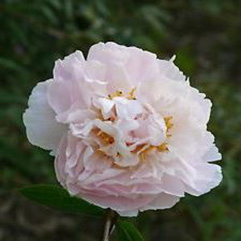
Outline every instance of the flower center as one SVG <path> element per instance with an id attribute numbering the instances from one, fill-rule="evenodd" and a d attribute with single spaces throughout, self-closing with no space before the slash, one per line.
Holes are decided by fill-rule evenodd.
<path id="1" fill-rule="evenodd" d="M 111 100 L 116 97 L 125 97 L 122 91 L 119 90 L 113 93 L 108 95 L 108 98 Z M 136 90 L 136 87 L 132 89 L 131 90 L 127 95 L 126 98 L 130 100 L 136 100 L 135 94 L 134 94 Z"/>
<path id="2" fill-rule="evenodd" d="M 171 130 L 173 125 L 172 120 L 172 116 L 162 117 L 162 115 L 153 111 L 152 109 L 138 100 L 135 95 L 136 88 L 133 88 L 129 93 L 125 94 L 120 90 L 108 95 L 108 98 L 99 98 L 94 105 L 99 108 L 101 112 L 101 118 L 94 122 L 95 127 L 92 131 L 93 135 L 97 138 L 98 146 L 98 150 L 102 153 L 113 158 L 115 165 L 124 166 L 124 167 L 137 165 L 141 161 L 145 161 L 148 155 L 158 153 L 169 151 L 168 146 L 168 140 L 171 136 Z M 128 160 L 132 160 L 132 163 L 128 163 Z"/>

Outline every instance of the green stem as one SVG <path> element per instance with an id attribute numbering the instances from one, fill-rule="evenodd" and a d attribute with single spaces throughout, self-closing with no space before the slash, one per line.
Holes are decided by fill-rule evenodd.
<path id="1" fill-rule="evenodd" d="M 114 211 L 110 209 L 108 209 L 106 214 L 106 218 L 105 223 L 103 234 L 101 241 L 110 241 L 110 237 L 115 228 L 115 224 L 118 218 L 118 214 Z"/>

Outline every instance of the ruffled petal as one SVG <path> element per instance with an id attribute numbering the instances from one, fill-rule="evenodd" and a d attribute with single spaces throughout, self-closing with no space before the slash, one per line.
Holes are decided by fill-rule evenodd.
<path id="1" fill-rule="evenodd" d="M 49 105 L 47 99 L 47 90 L 52 81 L 53 80 L 49 80 L 44 82 L 39 83 L 33 90 L 28 103 L 29 107 L 28 108 L 23 115 L 23 120 L 26 127 L 27 132 L 27 136 L 29 140 L 32 144 L 40 147 L 47 150 L 52 150 L 55 154 L 62 137 L 67 131 L 67 126 L 62 124 L 58 123 L 55 118 L 56 113 L 54 111 Z"/>
<path id="2" fill-rule="evenodd" d="M 208 192 L 212 189 L 219 185 L 222 180 L 222 174 L 221 167 L 215 164 L 212 164 L 207 163 L 203 164 L 200 164 L 195 167 L 197 174 L 193 184 L 191 185 L 186 184 L 186 192 L 192 195 L 199 196 Z"/>
<path id="3" fill-rule="evenodd" d="M 165 209 L 173 207 L 179 200 L 180 198 L 177 196 L 171 195 L 164 193 L 162 193 L 158 195 L 157 196 L 152 202 L 145 206 L 140 209 L 140 211 L 151 210 Z"/>
<path id="4" fill-rule="evenodd" d="M 185 81 L 186 79 L 186 77 L 173 62 L 175 59 L 175 55 L 171 60 L 167 61 L 168 60 L 159 60 L 159 63 L 160 73 L 170 79 L 178 81 Z"/>

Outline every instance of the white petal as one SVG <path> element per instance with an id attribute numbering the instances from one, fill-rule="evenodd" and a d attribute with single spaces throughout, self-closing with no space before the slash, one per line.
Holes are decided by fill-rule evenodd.
<path id="1" fill-rule="evenodd" d="M 160 72 L 161 74 L 173 80 L 181 81 L 185 81 L 186 79 L 185 75 L 181 72 L 177 66 L 173 63 L 174 59 L 173 58 L 169 61 L 163 60 L 159 60 L 159 64 Z"/>
<path id="2" fill-rule="evenodd" d="M 85 71 L 85 76 L 88 80 L 93 82 L 95 81 L 100 84 L 104 84 L 105 83 L 106 71 L 106 66 L 100 62 L 98 61 L 93 60 L 91 61 L 86 62 Z"/>
<path id="3" fill-rule="evenodd" d="M 210 162 L 220 160 L 222 159 L 222 155 L 219 152 L 218 148 L 214 145 L 213 145 L 205 155 L 204 158 L 204 160 Z"/>
<path id="4" fill-rule="evenodd" d="M 192 195 L 199 196 L 208 192 L 212 189 L 219 185 L 222 180 L 222 174 L 221 167 L 215 164 L 203 163 L 205 164 L 200 164 L 196 166 L 197 174 L 197 178 L 193 181 L 195 181 L 194 184 L 190 185 L 186 185 L 186 192 Z"/>
<path id="5" fill-rule="evenodd" d="M 94 103 L 95 106 L 100 108 L 102 112 L 103 117 L 106 119 L 109 119 L 107 118 L 111 117 L 111 109 L 112 109 L 114 105 L 114 101 L 110 100 L 106 98 L 98 98 Z"/>
<path id="6" fill-rule="evenodd" d="M 47 89 L 48 85 L 50 84 L 52 80 L 49 80 L 44 82 L 39 83 L 33 90 L 28 103 L 29 107 L 23 115 L 23 120 L 27 130 L 27 136 L 29 140 L 32 144 L 40 147 L 47 150 L 51 150 L 55 153 L 63 135 L 67 130 L 66 126 L 57 122 L 55 118 L 55 113 L 50 107 L 47 101 L 47 95 L 46 97 Z"/>
<path id="7" fill-rule="evenodd" d="M 66 57 L 62 60 L 57 60 L 55 63 L 54 71 L 53 72 L 54 78 L 59 79 L 61 79 L 67 81 L 73 76 L 74 72 L 74 70 L 76 70 L 75 66 L 78 66 L 78 70 L 82 71 L 84 63 L 84 57 L 81 51 L 75 51 L 75 52 Z"/>
<path id="8" fill-rule="evenodd" d="M 164 193 L 162 193 L 156 197 L 152 202 L 145 206 L 140 209 L 140 211 L 150 210 L 165 209 L 173 207 L 180 199 L 180 197 L 171 195 Z"/>

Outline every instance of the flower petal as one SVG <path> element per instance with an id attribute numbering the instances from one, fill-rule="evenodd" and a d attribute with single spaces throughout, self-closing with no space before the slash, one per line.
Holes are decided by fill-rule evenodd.
<path id="1" fill-rule="evenodd" d="M 50 80 L 43 82 L 39 83 L 33 90 L 28 103 L 29 107 L 23 115 L 23 120 L 26 127 L 27 132 L 27 136 L 29 140 L 32 144 L 40 147 L 47 150 L 52 150 L 55 154 L 62 137 L 67 130 L 67 126 L 62 124 L 58 123 L 55 118 L 56 113 L 51 108 L 48 103 L 47 98 L 47 89 L 52 80 Z"/>

